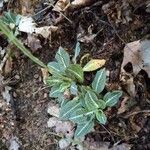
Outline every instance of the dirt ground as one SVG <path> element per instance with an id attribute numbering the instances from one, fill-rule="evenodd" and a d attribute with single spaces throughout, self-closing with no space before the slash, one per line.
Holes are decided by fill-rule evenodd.
<path id="1" fill-rule="evenodd" d="M 123 49 L 126 44 L 133 41 L 146 38 L 150 32 L 150 15 L 146 10 L 146 4 L 141 0 L 136 1 L 132 0 L 120 1 L 122 0 L 109 0 L 99 1 L 99 0 L 86 6 L 67 12 L 67 18 L 73 22 L 71 23 L 65 18 L 59 20 L 57 17 L 58 14 L 53 12 L 51 7 L 35 17 L 35 21 L 39 26 L 48 25 L 54 25 L 58 26 L 58 31 L 52 34 L 50 39 L 39 38 L 42 42 L 42 48 L 32 53 L 45 63 L 47 63 L 53 59 L 57 50 L 60 45 L 65 48 L 72 55 L 72 50 L 76 43 L 77 39 L 81 42 L 81 56 L 89 52 L 91 58 L 101 58 L 106 59 L 106 65 L 105 66 L 110 72 L 109 82 L 107 86 L 112 90 L 120 88 L 125 89 L 120 80 L 120 70 L 123 57 Z M 17 48 L 12 48 L 15 53 L 12 62 L 12 68 L 9 74 L 3 74 L 5 83 L 1 83 L 1 92 L 7 86 L 11 87 L 10 93 L 11 97 L 11 104 L 7 105 L 3 100 L 2 95 L 0 98 L 0 102 L 4 104 L 0 108 L 0 136 L 1 138 L 0 149 L 4 150 L 6 149 L 5 144 L 8 148 L 10 137 L 13 135 L 17 137 L 23 150 L 52 150 L 58 149 L 58 142 L 59 136 L 52 134 L 51 130 L 47 127 L 47 123 L 49 116 L 47 113 L 47 107 L 51 99 L 49 98 L 48 94 L 50 89 L 43 82 L 41 69 L 35 64 L 20 52 Z M 104 127 L 96 124 L 96 132 L 90 133 L 85 137 L 90 141 L 96 141 L 111 142 L 110 147 L 114 144 L 118 142 L 118 144 L 126 143 L 131 145 L 131 150 L 146 150 L 150 149 L 150 113 L 145 110 L 150 110 L 150 80 L 145 72 L 142 71 L 135 77 L 134 82 L 136 86 L 136 95 L 131 98 L 131 104 L 128 108 L 128 110 L 121 114 L 118 114 L 118 108 L 114 108 L 108 112 L 108 124 Z M 46 0 L 36 1 L 36 5 L 31 5 L 30 11 L 36 13 L 42 10 L 46 7 Z M 9 6 L 2 11 L 9 8 L 19 13 L 22 8 L 18 11 L 15 6 L 21 7 L 21 1 L 10 1 Z M 7 47 L 7 39 L 0 35 L 1 39 L 1 47 Z M 19 37 L 22 41 L 26 41 L 26 34 L 22 33 Z M 92 75 L 87 73 L 86 77 L 89 81 Z M 136 114 L 131 114 L 134 112 L 140 112 Z M 120 10 L 121 12 L 120 17 L 118 17 Z M 146 111 L 141 114 L 140 111 Z M 26 3 L 31 3 L 27 1 Z"/>

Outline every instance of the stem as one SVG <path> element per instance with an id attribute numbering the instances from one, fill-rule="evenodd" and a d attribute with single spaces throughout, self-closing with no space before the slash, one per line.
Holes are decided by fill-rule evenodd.
<path id="1" fill-rule="evenodd" d="M 0 20 L 0 29 L 2 32 L 3 33 L 4 33 L 11 42 L 15 45 L 28 57 L 34 62 L 44 68 L 47 68 L 47 66 L 41 61 L 37 58 L 26 48 L 25 47 L 22 42 L 15 37 L 10 29 L 5 25 L 1 19 Z"/>

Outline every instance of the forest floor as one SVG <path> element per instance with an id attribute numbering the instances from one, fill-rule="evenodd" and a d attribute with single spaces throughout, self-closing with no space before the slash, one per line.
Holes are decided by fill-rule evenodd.
<path id="1" fill-rule="evenodd" d="M 58 31 L 52 31 L 50 35 L 46 38 L 39 36 L 32 36 L 32 34 L 20 32 L 18 37 L 27 47 L 31 49 L 32 53 L 46 64 L 54 59 L 54 56 L 60 45 L 68 51 L 70 55 L 74 52 L 72 50 L 75 46 L 78 40 L 81 44 L 81 53 L 80 58 L 84 55 L 88 53 L 90 58 L 106 59 L 105 67 L 109 72 L 109 80 L 107 86 L 108 90 L 115 90 L 119 88 L 123 90 L 124 94 L 121 100 L 117 106 L 112 108 L 109 112 L 108 123 L 104 126 L 96 125 L 94 132 L 88 134 L 85 139 L 89 145 L 93 145 L 93 148 L 88 149 L 106 150 L 110 148 L 114 150 L 146 150 L 150 149 L 150 77 L 149 79 L 150 72 L 147 72 L 142 69 L 134 76 L 132 62 L 128 63 L 124 68 L 130 74 L 131 80 L 125 79 L 122 81 L 121 73 L 122 63 L 124 59 L 124 48 L 128 43 L 149 38 L 150 28 L 150 1 L 136 0 L 101 0 L 93 1 L 88 0 L 78 5 L 60 12 L 56 6 L 57 4 L 55 0 L 48 1 L 49 0 L 10 0 L 4 3 L 0 10 L 2 16 L 4 12 L 10 10 L 24 16 L 32 16 L 38 27 L 49 26 L 56 26 Z M 51 100 L 48 95 L 50 90 L 43 82 L 43 75 L 40 67 L 33 63 L 30 59 L 25 56 L 14 46 L 7 41 L 7 38 L 0 33 L 0 49 L 11 49 L 13 54 L 7 60 L 0 77 L 0 87 L 1 93 L 6 93 L 0 95 L 0 150 L 10 149 L 14 142 L 20 149 L 27 150 L 51 150 L 59 149 L 58 142 L 60 137 L 47 127 L 47 123 L 49 116 L 47 109 Z M 89 80 L 91 79 L 90 74 L 85 77 Z M 98 147 L 97 143 L 103 144 Z M 132 50 L 128 49 L 130 55 Z M 8 102 L 4 98 L 11 100 Z M 69 147 L 68 149 L 73 149 L 73 147 Z M 62 3 L 60 7 L 64 7 Z M 1 62 L 3 58 L 1 55 Z"/>

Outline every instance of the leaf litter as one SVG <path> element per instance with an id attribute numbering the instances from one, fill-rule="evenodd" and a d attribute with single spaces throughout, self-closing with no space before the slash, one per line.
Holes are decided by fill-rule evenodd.
<path id="1" fill-rule="evenodd" d="M 140 36 L 135 33 L 139 33 L 133 29 L 132 30 L 134 18 L 136 16 L 144 17 L 143 21 L 140 17 L 138 21 L 142 24 L 146 19 L 147 15 L 144 11 L 148 12 L 149 5 L 147 1 L 140 6 L 135 4 L 139 2 L 130 1 L 120 2 L 122 1 L 112 2 L 108 1 L 107 6 L 104 7 L 105 3 L 94 5 L 94 1 L 86 1 L 74 0 L 69 4 L 73 6 L 74 10 L 71 10 L 71 16 L 70 13 L 67 5 L 58 11 L 63 11 L 64 15 L 72 21 L 75 27 L 71 31 L 70 23 L 65 21 L 64 16 L 57 26 L 54 25 L 54 30 L 49 27 L 53 28 L 53 24 L 47 25 L 43 20 L 43 27 L 37 27 L 32 17 L 28 20 L 26 17 L 25 22 L 22 22 L 22 27 L 18 29 L 22 32 L 32 34 L 38 38 L 31 40 L 31 44 L 27 45 L 38 54 L 37 47 L 43 47 L 43 42 L 39 43 L 38 36 L 48 39 L 51 35 L 51 31 L 55 33 L 57 38 L 53 37 L 51 45 L 47 44 L 49 48 L 44 48 L 44 52 L 40 50 L 40 57 L 46 62 L 53 58 L 54 49 L 60 45 L 62 45 L 68 48 L 72 46 L 75 42 L 70 43 L 72 38 L 74 42 L 78 36 L 74 32 L 79 29 L 78 24 L 82 27 L 83 33 L 81 32 L 83 38 L 81 41 L 80 38 L 83 53 L 87 52 L 99 59 L 107 59 L 105 64 L 109 71 L 114 72 L 119 69 L 118 64 L 121 65 L 119 57 L 122 58 L 119 51 L 123 50 L 123 45 L 120 49 L 118 38 L 116 42 L 115 39 L 114 31 L 105 24 L 99 34 L 95 36 L 103 24 L 95 22 L 91 14 L 93 13 L 97 15 L 99 20 L 104 20 L 110 25 L 113 21 L 113 25 L 116 29 L 121 31 L 120 36 L 127 41 L 126 43 L 134 41 L 141 47 L 141 42 L 135 41 L 142 38 L 139 37 L 147 34 L 147 26 L 141 26 L 144 28 L 136 27 L 136 28 L 143 31 Z M 133 73 L 128 72 L 129 80 L 125 80 L 126 84 L 125 97 L 117 107 L 119 108 L 116 115 L 116 108 L 111 109 L 107 112 L 110 116 L 109 121 L 109 125 L 106 127 L 114 137 L 116 141 L 126 139 L 131 139 L 124 142 L 127 143 L 133 143 L 132 147 L 138 147 L 139 143 L 131 141 L 136 137 L 130 137 L 132 133 L 137 134 L 138 140 L 140 136 L 144 138 L 141 140 L 144 146 L 143 147 L 147 145 L 147 141 L 143 139 L 147 139 L 148 131 L 143 137 L 142 132 L 143 130 L 147 131 L 146 123 L 147 119 L 147 112 L 135 114 L 133 118 L 129 115 L 133 113 L 145 109 L 148 103 L 148 99 L 142 95 L 142 92 L 147 93 L 147 88 L 145 91 L 145 83 L 148 87 L 147 80 L 147 75 L 144 76 L 146 81 L 135 79 L 143 69 L 149 76 L 149 52 L 148 48 L 144 46 L 144 50 L 140 49 L 140 52 L 131 45 L 134 43 L 129 43 L 130 49 L 125 48 L 124 51 L 123 62 L 121 68 L 121 73 L 125 74 L 124 67 L 129 61 L 132 65 L 133 69 Z M 34 77 L 30 74 L 34 74 L 34 68 L 30 62 L 26 62 L 20 55 L 17 62 L 15 62 L 13 72 L 21 74 L 22 78 L 20 83 L 14 89 L 18 96 L 16 106 L 20 108 L 16 111 L 22 116 L 17 118 L 20 125 L 19 127 L 22 133 L 19 134 L 23 141 L 28 141 L 29 137 L 29 133 L 26 131 L 35 131 L 35 134 L 31 135 L 35 140 L 34 140 L 32 144 L 28 142 L 23 143 L 25 148 L 33 146 L 32 148 L 40 149 L 39 145 L 34 143 L 34 141 L 40 139 L 41 144 L 45 140 L 45 145 L 51 148 L 51 144 L 55 145 L 51 134 L 49 139 L 43 137 L 44 133 L 39 130 L 38 124 L 42 124 L 42 129 L 45 130 L 44 125 L 48 119 L 42 114 L 44 105 L 47 105 L 46 101 L 50 99 L 43 100 L 43 91 L 38 92 L 38 97 L 32 98 L 29 93 L 34 89 L 37 90 L 33 85 L 39 86 L 42 79 L 43 78 L 39 75 L 38 81 L 33 79 Z M 89 142 L 88 147 L 97 141 L 107 141 L 111 141 L 110 136 L 106 131 L 106 134 L 98 124 L 96 132 L 90 134 L 86 137 L 92 137 Z M 58 115 L 58 107 L 56 112 L 51 110 L 51 121 L 48 123 L 59 123 L 52 127 L 56 129 L 58 124 L 57 133 L 67 132 L 61 121 L 55 116 Z M 142 123 L 143 125 L 138 127 L 137 131 L 133 132 L 132 128 L 140 121 L 136 118 L 141 115 L 144 120 Z M 33 8 L 28 4 L 28 9 L 24 9 L 21 11 L 25 14 L 28 14 L 27 10 L 30 9 L 29 13 L 33 12 Z M 126 127 L 131 130 L 124 132 L 120 126 Z M 140 59 L 130 51 L 134 51 L 143 58 Z M 110 75 L 109 78 L 110 82 L 114 76 L 119 76 L 116 74 Z M 123 149 L 124 143 L 114 147 L 114 149 L 120 149 L 116 147 L 119 146 Z M 133 103 L 133 101 L 136 102 L 129 107 L 125 104 L 129 102 Z M 127 115 L 129 116 L 129 120 L 123 120 L 122 118 Z M 104 144 L 104 148 L 108 149 L 110 143 L 105 144 L 102 142 Z M 139 8 L 141 8 L 145 15 L 139 14 Z M 53 16 L 53 11 L 47 12 L 48 16 Z M 68 147 L 70 142 L 61 145 Z M 93 27 L 92 31 L 88 32 L 91 25 Z M 86 34 L 89 34 L 91 38 L 86 38 Z M 128 26 L 123 29 L 122 24 Z M 139 110 L 133 109 L 137 105 Z M 128 149 L 132 148 L 130 144 L 127 148 Z M 115 43 L 109 44 L 111 40 Z M 135 63 L 134 59 L 140 61 Z M 39 119 L 35 116 L 41 115 Z M 23 67 L 17 68 L 17 65 Z M 67 128 L 70 125 L 65 124 Z M 97 11 L 102 9 L 103 12 Z M 77 18 L 76 22 L 73 17 Z M 24 123 L 21 122 L 26 118 Z M 95 148 L 99 149 L 100 145 Z M 93 75 L 89 75 L 89 79 Z M 29 98 L 25 98 L 27 94 Z M 141 100 L 142 104 L 137 100 Z M 125 136 L 121 136 L 123 132 Z M 105 48 L 103 43 L 106 43 Z M 40 121 L 43 120 L 43 125 Z M 114 125 L 114 128 L 109 127 Z M 82 17 L 80 19 L 76 16 Z M 54 135 L 55 141 L 57 139 Z M 34 41 L 36 47 L 34 47 Z M 131 60 L 129 56 L 132 56 Z M 118 125 L 115 125 L 116 121 Z M 126 52 L 127 59 L 125 56 Z M 56 2 L 52 4 L 57 4 Z M 16 94 L 14 94 L 15 98 Z"/>

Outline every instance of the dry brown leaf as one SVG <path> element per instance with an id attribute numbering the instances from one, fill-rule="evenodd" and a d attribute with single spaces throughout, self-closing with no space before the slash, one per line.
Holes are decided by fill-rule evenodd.
<path id="1" fill-rule="evenodd" d="M 74 129 L 73 131 L 74 126 L 71 122 L 67 121 L 62 121 L 58 118 L 54 117 L 53 117 L 49 118 L 49 119 L 47 123 L 48 127 L 53 128 L 54 128 L 56 133 L 65 135 L 67 138 L 72 138 L 74 134 Z"/>
<path id="2" fill-rule="evenodd" d="M 41 42 L 36 36 L 29 34 L 28 33 L 27 42 L 28 47 L 30 47 L 33 52 L 37 51 L 37 50 L 42 48 L 41 43 Z"/>
<path id="3" fill-rule="evenodd" d="M 127 73 L 124 68 L 128 63 L 131 63 L 133 68 L 133 71 L 134 75 L 137 75 L 142 69 L 146 71 L 149 77 L 150 77 L 150 61 L 149 63 L 150 53 L 149 49 L 150 47 L 150 40 L 139 41 L 139 40 L 137 41 L 133 41 L 135 42 L 128 43 L 124 49 L 124 57 L 123 62 L 121 68 L 121 73 L 122 75 Z"/>
<path id="4" fill-rule="evenodd" d="M 5 75 L 6 75 L 10 74 L 12 70 L 13 62 L 11 57 L 7 57 L 9 58 L 7 59 L 4 67 L 4 71 Z"/>
<path id="5" fill-rule="evenodd" d="M 129 99 L 129 97 L 125 96 L 122 101 L 121 104 L 120 108 L 119 108 L 117 113 L 120 114 L 125 112 L 125 110 L 126 112 L 128 108 L 127 107 L 127 102 Z"/>
<path id="6" fill-rule="evenodd" d="M 46 79 L 48 78 L 49 74 L 48 70 L 44 68 L 41 68 L 42 75 L 44 84 L 46 84 Z"/>
<path id="7" fill-rule="evenodd" d="M 57 105 L 51 102 L 51 104 L 50 102 L 48 108 L 47 112 L 52 116 L 59 118 L 59 107 L 57 103 Z"/>

